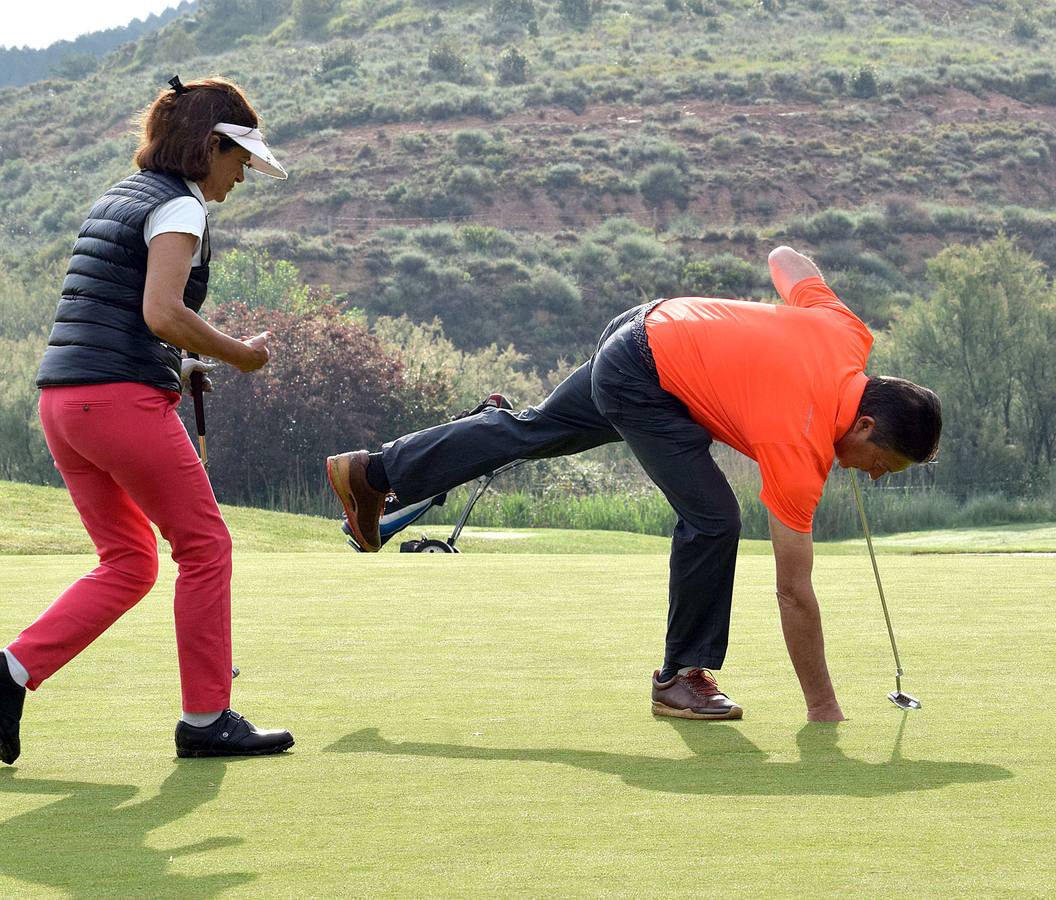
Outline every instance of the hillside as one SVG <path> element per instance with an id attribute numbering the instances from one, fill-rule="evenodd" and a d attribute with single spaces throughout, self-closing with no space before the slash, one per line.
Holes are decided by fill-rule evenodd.
<path id="1" fill-rule="evenodd" d="M 1006 229 L 1053 268 L 1056 263 L 1056 172 L 1056 70 L 1049 52 L 1056 23 L 1053 1 L 1004 5 L 958 2 L 852 4 L 825 0 L 670 0 L 652 3 L 524 0 L 474 2 L 215 0 L 108 56 L 98 71 L 77 82 L 51 81 L 0 91 L 0 122 L 4 135 L 0 208 L 8 238 L 5 256 L 17 261 L 43 247 L 51 258 L 62 258 L 89 199 L 128 169 L 131 120 L 177 67 L 185 79 L 218 71 L 245 83 L 293 177 L 282 185 L 261 178 L 241 188 L 217 214 L 216 247 L 261 245 L 366 303 L 388 271 L 371 252 L 373 238 L 386 226 L 442 222 L 480 224 L 557 240 L 560 250 L 616 215 L 632 219 L 690 256 L 710 257 L 727 250 L 756 265 L 776 240 L 789 240 L 817 252 L 824 266 L 868 307 L 879 292 L 918 290 L 922 260 L 948 244 Z M 591 290 L 589 273 L 572 274 L 579 290 Z M 748 278 L 739 293 L 757 293 L 766 287 Z"/>

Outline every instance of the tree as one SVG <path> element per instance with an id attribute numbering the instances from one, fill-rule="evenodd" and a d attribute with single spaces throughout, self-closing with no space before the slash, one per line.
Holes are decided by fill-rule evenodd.
<path id="1" fill-rule="evenodd" d="M 231 303 L 245 303 L 248 307 L 288 311 L 302 308 L 308 301 L 310 289 L 301 283 L 299 270 L 291 262 L 271 258 L 267 250 L 235 250 L 227 252 L 211 266 L 209 289 L 210 300 L 218 304 Z"/>
<path id="2" fill-rule="evenodd" d="M 294 21 L 299 31 L 306 36 L 313 36 L 325 30 L 327 24 L 334 10 L 335 5 L 334 0 L 294 0 L 293 7 L 293 15 Z"/>
<path id="3" fill-rule="evenodd" d="M 536 10 L 534 0 L 494 0 L 492 7 L 492 17 L 497 23 L 503 25 L 512 24 L 524 26 L 534 21 L 536 17 Z"/>
<path id="4" fill-rule="evenodd" d="M 449 81 L 458 83 L 464 80 L 468 72 L 468 64 L 465 58 L 455 45 L 447 40 L 442 40 L 428 51 L 427 64 L 430 71 L 437 80 Z"/>
<path id="5" fill-rule="evenodd" d="M 563 18 L 575 27 L 582 28 L 590 24 L 595 10 L 595 0 L 559 0 L 558 5 L 559 12 Z"/>
<path id="6" fill-rule="evenodd" d="M 256 334 L 266 329 L 273 332 L 271 361 L 259 371 L 245 375 L 227 367 L 213 374 L 214 390 L 207 398 L 210 445 L 210 475 L 218 496 L 225 502 L 274 507 L 297 507 L 296 498 L 324 490 L 323 464 L 326 456 L 345 450 L 379 445 L 382 441 L 440 420 L 447 398 L 443 384 L 410 378 L 399 354 L 387 348 L 360 323 L 343 314 L 334 304 L 323 304 L 304 316 L 285 311 L 251 309 L 241 303 L 218 308 L 209 319 L 224 332 L 237 335 Z"/>
<path id="7" fill-rule="evenodd" d="M 517 47 L 509 46 L 499 55 L 497 69 L 499 83 L 504 85 L 523 84 L 528 80 L 528 59 Z"/>
<path id="8" fill-rule="evenodd" d="M 65 80 L 74 81 L 80 80 L 95 71 L 100 61 L 90 53 L 69 53 L 51 68 L 51 73 L 54 77 Z"/>
<path id="9" fill-rule="evenodd" d="M 865 99 L 875 96 L 880 92 L 875 72 L 870 66 L 865 65 L 856 69 L 852 74 L 850 81 L 851 92 L 856 97 Z"/>
<path id="10" fill-rule="evenodd" d="M 1056 368 L 1051 349 L 1056 327 L 1056 303 L 1040 263 L 1003 235 L 994 241 L 974 247 L 949 247 L 928 264 L 928 274 L 935 287 L 931 296 L 916 301 L 896 320 L 885 356 L 897 374 L 922 382 L 937 391 L 943 404 L 944 431 L 937 482 L 961 495 L 990 490 L 1021 495 L 1042 484 L 1052 463 L 1056 432 L 1052 421 L 1056 406 Z"/>

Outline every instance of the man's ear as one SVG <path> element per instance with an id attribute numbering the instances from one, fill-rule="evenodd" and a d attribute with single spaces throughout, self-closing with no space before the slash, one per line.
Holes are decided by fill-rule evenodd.
<path id="1" fill-rule="evenodd" d="M 214 133 L 210 135 L 209 146 L 209 151 L 211 154 L 219 150 L 220 142 L 220 136 Z"/>
<path id="2" fill-rule="evenodd" d="M 855 432 L 860 433 L 863 437 L 868 438 L 876 426 L 875 418 L 867 415 L 863 415 L 858 418 L 853 428 Z"/>

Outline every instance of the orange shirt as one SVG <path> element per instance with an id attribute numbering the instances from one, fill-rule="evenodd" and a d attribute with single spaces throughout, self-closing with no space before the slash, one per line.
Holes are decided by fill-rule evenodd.
<path id="1" fill-rule="evenodd" d="M 791 289 L 788 305 L 701 298 L 668 299 L 652 310 L 646 321 L 647 338 L 656 363 L 661 387 L 685 403 L 693 419 L 706 428 L 715 439 L 758 461 L 762 477 L 761 501 L 782 522 L 796 531 L 810 532 L 813 516 L 834 458 L 834 444 L 853 425 L 867 380 L 864 370 L 873 341 L 868 329 L 839 299 L 820 277 L 804 278 Z"/>

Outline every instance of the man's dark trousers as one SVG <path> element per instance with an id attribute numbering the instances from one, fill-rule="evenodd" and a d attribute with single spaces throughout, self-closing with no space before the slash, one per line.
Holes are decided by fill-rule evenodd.
<path id="1" fill-rule="evenodd" d="M 538 406 L 518 412 L 489 408 L 478 414 L 401 437 L 384 446 L 384 465 L 392 488 L 405 504 L 437 495 L 514 460 L 564 456 L 623 439 L 677 513 L 670 558 L 669 607 L 665 664 L 720 669 L 726 653 L 740 517 L 735 495 L 710 454 L 712 439 L 708 431 L 692 420 L 684 404 L 662 389 L 645 339 L 643 317 L 651 304 L 626 311 L 608 323 L 592 359 L 577 369 Z"/>

